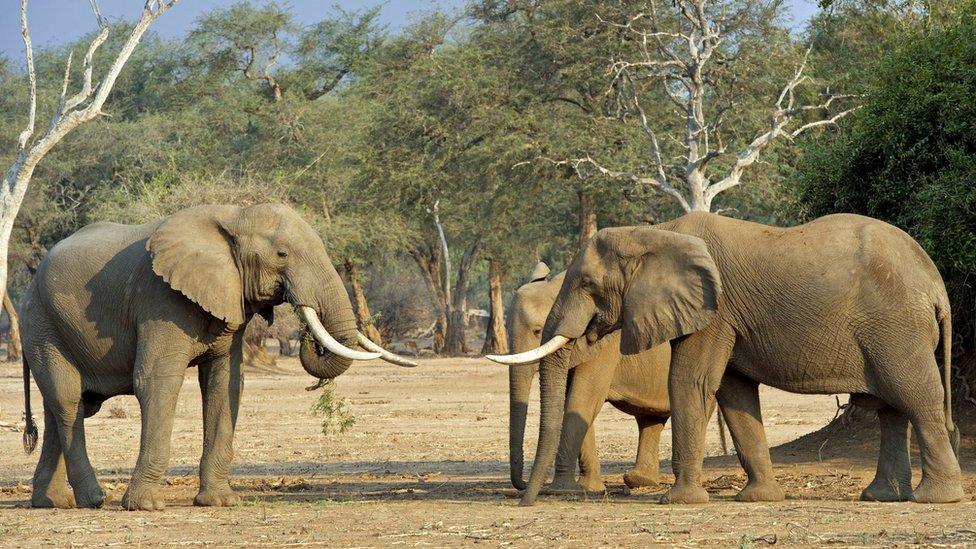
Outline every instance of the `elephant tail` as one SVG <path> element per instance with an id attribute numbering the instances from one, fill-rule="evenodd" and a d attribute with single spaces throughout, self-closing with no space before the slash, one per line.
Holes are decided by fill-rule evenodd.
<path id="1" fill-rule="evenodd" d="M 949 309 L 947 305 L 936 309 L 941 333 L 940 345 L 942 353 L 941 364 L 942 368 L 944 392 L 944 410 L 946 426 L 954 452 L 958 458 L 961 436 L 952 418 L 952 390 L 951 386 L 952 370 L 952 331 L 951 314 Z"/>
<path id="2" fill-rule="evenodd" d="M 33 417 L 31 409 L 30 378 L 30 371 L 26 356 L 22 356 L 23 369 L 25 412 L 25 426 L 23 436 L 23 443 L 24 449 L 27 454 L 31 454 L 35 449 L 38 441 L 38 429 Z"/>

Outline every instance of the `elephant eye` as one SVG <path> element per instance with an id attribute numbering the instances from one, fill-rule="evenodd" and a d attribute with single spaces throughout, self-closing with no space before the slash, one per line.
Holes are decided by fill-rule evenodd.
<path id="1" fill-rule="evenodd" d="M 539 328 L 535 329 L 532 332 L 534 336 L 540 336 L 542 331 L 542 329 L 537 329 Z"/>
<path id="2" fill-rule="evenodd" d="M 289 257 L 288 256 L 288 252 L 284 250 L 279 250 L 277 253 L 278 257 L 283 258 Z"/>

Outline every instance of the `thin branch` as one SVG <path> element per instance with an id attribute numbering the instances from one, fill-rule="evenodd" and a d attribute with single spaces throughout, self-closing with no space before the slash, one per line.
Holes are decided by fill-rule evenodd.
<path id="1" fill-rule="evenodd" d="M 841 112 L 829 118 L 805 124 L 794 131 L 790 135 L 791 138 L 795 138 L 805 131 L 817 127 L 831 125 L 836 125 L 838 121 L 855 111 L 863 107 L 863 105 L 859 105 Z"/>
<path id="2" fill-rule="evenodd" d="M 29 106 L 28 119 L 25 130 L 19 135 L 18 144 L 18 154 L 23 155 L 26 149 L 28 141 L 34 133 L 36 115 L 37 93 L 36 78 L 31 37 L 30 36 L 27 18 L 27 0 L 21 0 L 20 18 L 21 26 L 21 32 L 25 48 L 25 54 L 28 73 L 29 91 Z"/>
<path id="3" fill-rule="evenodd" d="M 100 32 L 89 46 L 84 59 L 83 70 L 83 81 L 81 90 L 74 96 L 65 103 L 64 110 L 66 111 L 75 108 L 89 98 L 92 92 L 93 64 L 93 58 L 96 51 L 105 41 L 109 35 L 109 26 L 103 26 Z"/>

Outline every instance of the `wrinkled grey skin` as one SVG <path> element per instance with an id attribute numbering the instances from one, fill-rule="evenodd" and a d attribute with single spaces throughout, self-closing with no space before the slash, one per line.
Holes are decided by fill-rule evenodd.
<path id="1" fill-rule="evenodd" d="M 737 499 L 754 501 L 782 499 L 782 491 L 774 479 L 760 413 L 758 385 L 762 383 L 792 392 L 817 394 L 850 393 L 855 404 L 878 408 L 882 441 L 876 477 L 862 493 L 862 499 L 883 501 L 954 502 L 963 498 L 959 467 L 951 438 L 959 435 L 951 421 L 949 374 L 951 350 L 951 321 L 947 295 L 939 273 L 922 248 L 905 233 L 883 222 L 856 215 L 831 215 L 795 228 L 776 228 L 697 212 L 654 227 L 626 227 L 601 230 L 571 264 L 543 332 L 543 341 L 557 334 L 588 345 L 619 329 L 623 354 L 632 354 L 670 340 L 673 348 L 668 387 L 672 409 L 674 486 L 661 498 L 662 503 L 700 503 L 709 500 L 701 482 L 705 424 L 718 398 L 749 481 Z M 540 444 L 523 504 L 532 504 L 555 456 L 560 434 L 571 344 L 540 362 L 541 408 Z M 909 421 L 916 431 L 921 454 L 922 480 L 913 492 L 908 449 Z"/>
<path id="2" fill-rule="evenodd" d="M 155 510 L 164 508 L 158 485 L 168 463 L 175 406 L 187 366 L 197 366 L 204 408 L 204 440 L 196 505 L 221 506 L 237 502 L 228 480 L 234 431 L 242 388 L 241 364 L 243 328 L 254 314 L 271 315 L 272 306 L 285 302 L 313 308 L 330 334 L 348 346 L 356 345 L 356 325 L 350 301 L 318 235 L 296 212 L 284 205 L 266 204 L 243 208 L 232 206 L 203 206 L 187 209 L 157 222 L 135 226 L 106 223 L 91 224 L 53 247 L 41 263 L 24 299 L 21 321 L 25 360 L 43 396 L 45 423 L 41 456 L 33 480 L 33 507 L 100 507 L 106 497 L 90 464 L 85 445 L 84 418 L 95 414 L 107 397 L 134 393 L 140 404 L 142 423 L 139 457 L 122 503 L 125 509 Z M 304 343 L 301 358 L 304 368 L 316 378 L 334 378 L 350 367 L 350 360 L 317 351 L 314 343 Z"/>
<path id="3" fill-rule="evenodd" d="M 601 477 L 593 422 L 606 401 L 635 418 L 640 432 L 635 467 L 624 475 L 624 481 L 631 488 L 655 485 L 659 482 L 659 437 L 669 414 L 667 387 L 667 371 L 670 361 L 670 346 L 666 343 L 636 355 L 623 357 L 619 351 L 619 336 L 610 335 L 586 357 L 579 356 L 571 360 L 571 388 L 566 399 L 566 411 L 551 491 L 569 491 L 602 492 L 606 489 Z M 509 325 L 510 351 L 516 354 L 539 346 L 543 326 L 564 278 L 564 272 L 545 280 L 548 268 L 540 263 L 533 280 L 518 289 L 510 308 Z M 523 477 L 524 435 L 531 384 L 538 370 L 537 363 L 509 366 L 510 392 L 510 468 L 512 485 L 521 490 L 526 487 Z M 579 480 L 575 479 L 577 457 L 580 470 Z"/>

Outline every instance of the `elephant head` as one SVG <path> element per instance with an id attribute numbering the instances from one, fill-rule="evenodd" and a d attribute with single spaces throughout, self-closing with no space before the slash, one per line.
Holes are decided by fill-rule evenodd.
<path id="1" fill-rule="evenodd" d="M 539 347 L 545 322 L 554 303 L 566 273 L 562 272 L 548 279 L 549 267 L 541 261 L 535 268 L 528 282 L 516 291 L 510 310 L 508 331 L 509 337 L 509 348 L 516 353 L 522 353 Z M 509 438 L 511 483 L 519 490 L 525 489 L 526 485 L 523 478 L 524 456 L 524 434 L 527 416 L 529 396 L 532 382 L 539 370 L 539 361 L 509 364 L 510 397 Z M 602 341 L 596 345 L 577 345 L 567 360 L 567 365 L 570 369 L 588 360 L 605 349 Z"/>
<path id="2" fill-rule="evenodd" d="M 623 354 L 634 354 L 701 329 L 709 323 L 717 311 L 721 288 L 718 271 L 703 241 L 695 237 L 647 227 L 622 227 L 601 230 L 579 253 L 569 267 L 541 334 L 542 346 L 511 356 L 489 358 L 509 365 L 539 361 L 541 413 L 538 447 L 529 483 L 521 501 L 524 506 L 534 502 L 555 458 L 559 441 L 568 374 L 579 346 L 592 346 L 603 337 L 617 330 L 621 330 L 620 349 Z"/>
<path id="3" fill-rule="evenodd" d="M 238 329 L 254 314 L 260 314 L 272 323 L 274 306 L 286 302 L 294 306 L 317 344 L 305 341 L 300 362 L 308 373 L 320 379 L 331 379 L 346 371 L 353 360 L 363 360 L 381 357 L 403 363 L 408 362 L 385 351 L 362 352 L 348 348 L 358 344 L 366 346 L 365 337 L 359 334 L 349 298 L 318 234 L 292 208 L 279 204 L 262 204 L 249 207 L 209 205 L 185 209 L 159 222 L 146 245 L 152 259 L 152 268 L 168 285 L 234 330 Z"/>

